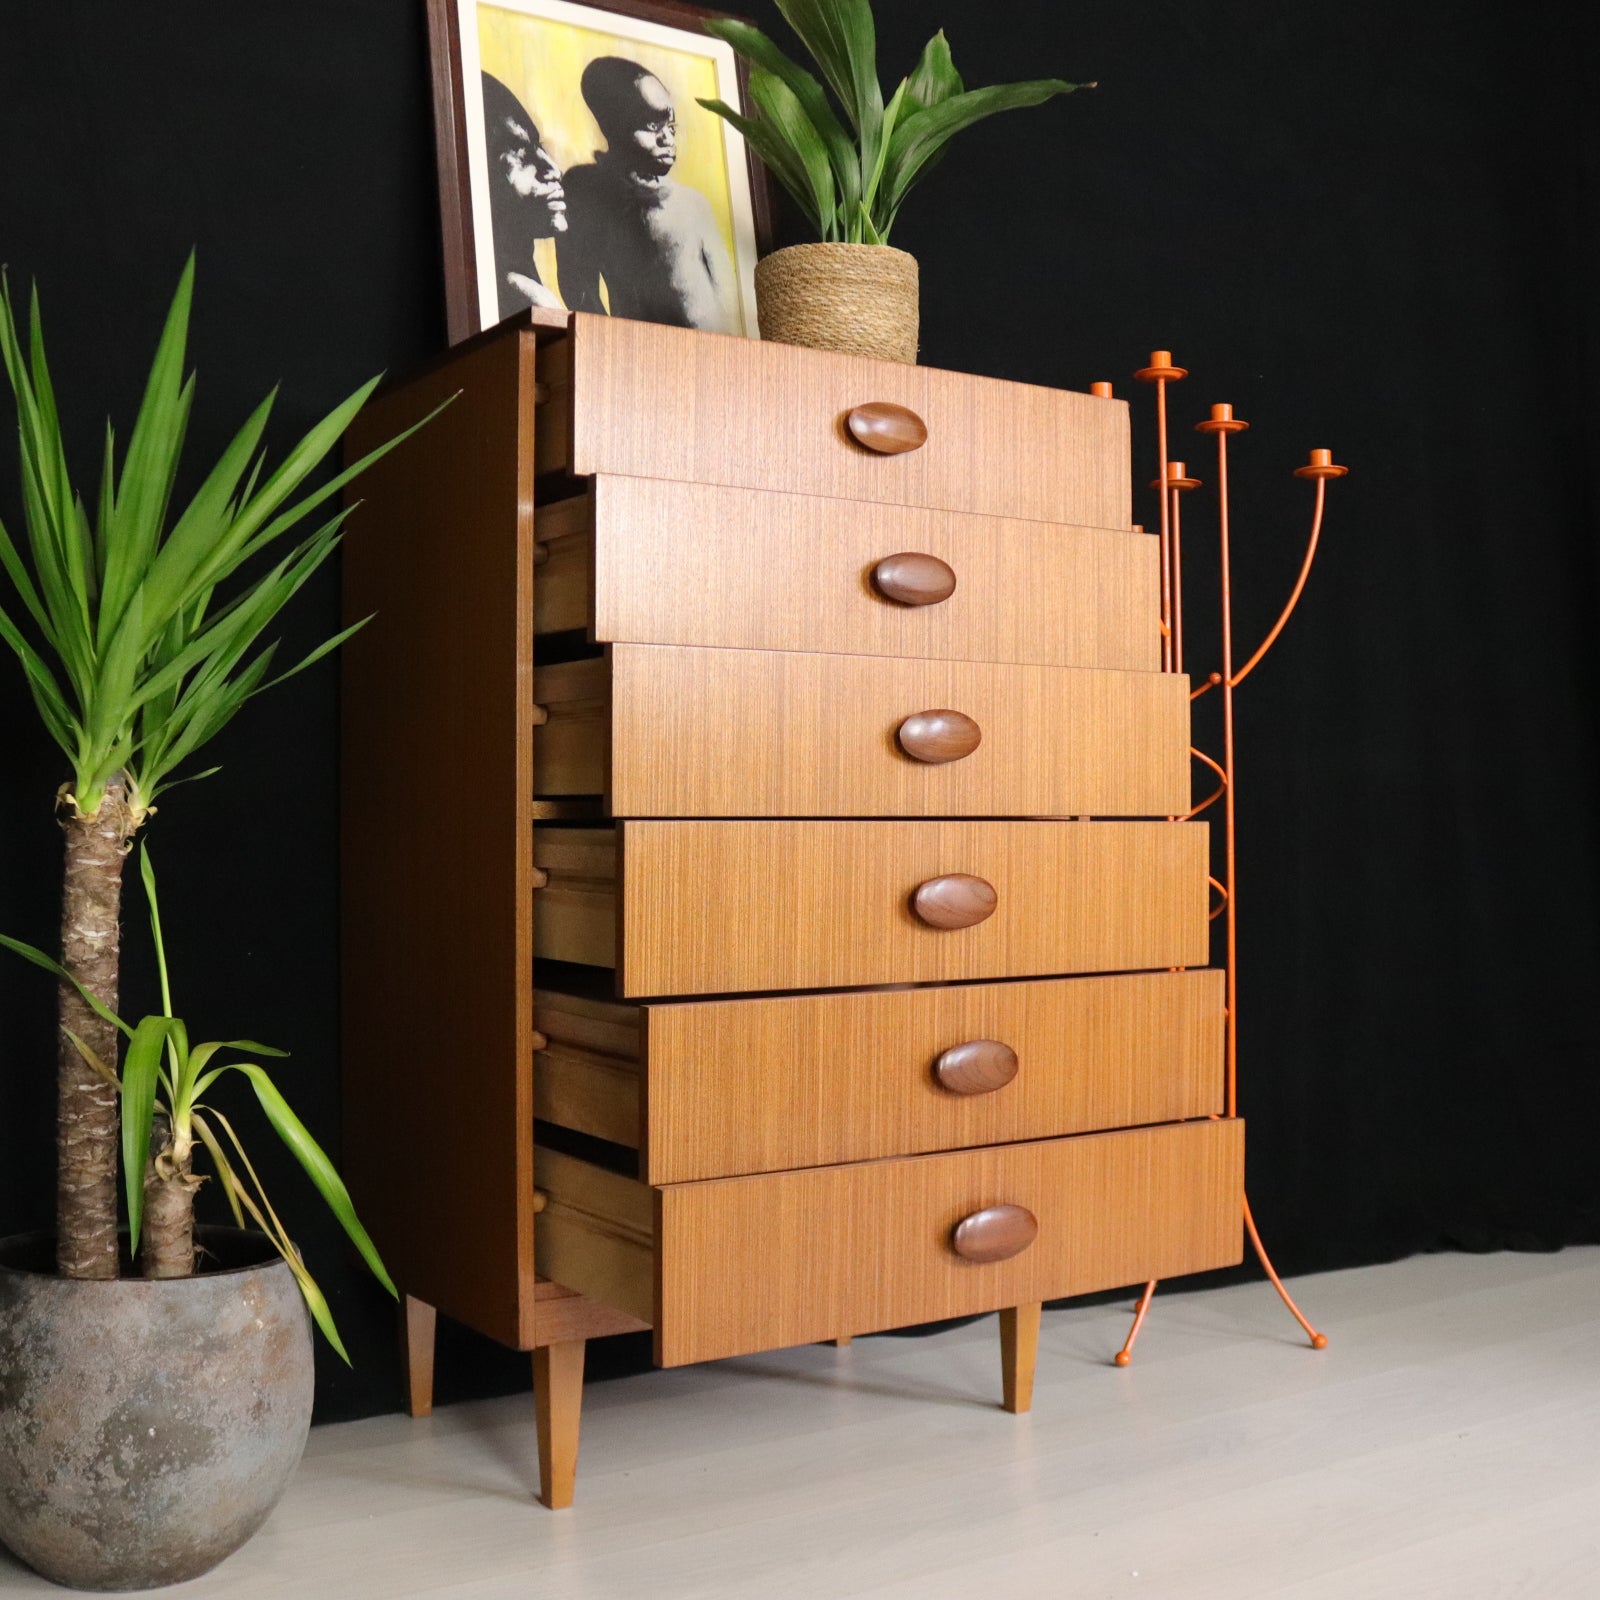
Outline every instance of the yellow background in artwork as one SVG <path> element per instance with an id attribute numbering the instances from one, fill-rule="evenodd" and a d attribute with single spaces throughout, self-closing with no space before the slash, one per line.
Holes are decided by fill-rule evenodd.
<path id="1" fill-rule="evenodd" d="M 722 120 L 695 104 L 698 98 L 719 98 L 716 66 L 712 59 L 634 39 L 482 4 L 477 9 L 481 68 L 510 87 L 538 125 L 543 146 L 562 170 L 589 162 L 605 142 L 580 92 L 580 79 L 586 64 L 600 56 L 616 55 L 635 61 L 657 76 L 673 96 L 677 130 L 677 160 L 671 178 L 697 189 L 708 199 L 722 233 L 730 262 L 737 260 Z M 546 286 L 557 284 L 554 239 L 538 240 L 533 259 Z"/>

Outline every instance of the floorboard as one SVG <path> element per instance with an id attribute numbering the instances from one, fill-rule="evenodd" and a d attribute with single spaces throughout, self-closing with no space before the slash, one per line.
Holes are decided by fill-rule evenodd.
<path id="1" fill-rule="evenodd" d="M 342 1600 L 525 1600 L 966 1600 L 993 1593 L 1015 1600 L 1370 1600 L 1598 1600 L 1600 1580 L 1600 1248 L 1549 1255 L 1439 1256 L 1299 1280 L 1294 1290 L 1332 1342 L 1312 1353 L 1265 1284 L 1157 1299 L 1130 1369 L 1108 1365 L 1126 1329 L 1126 1309 L 1102 1304 L 1045 1315 L 1034 1411 L 1021 1419 L 1001 1413 L 998 1337 L 993 1318 L 926 1339 L 866 1338 L 842 1350 L 817 1346 L 595 1384 L 587 1391 L 576 1509 L 552 1515 L 531 1502 L 537 1470 L 530 1397 L 457 1406 L 415 1422 L 397 1415 L 316 1430 L 296 1482 L 261 1535 L 214 1574 L 177 1592 L 197 1600 L 326 1595 Z M 0 1553 L 0 1596 L 60 1594 Z"/>

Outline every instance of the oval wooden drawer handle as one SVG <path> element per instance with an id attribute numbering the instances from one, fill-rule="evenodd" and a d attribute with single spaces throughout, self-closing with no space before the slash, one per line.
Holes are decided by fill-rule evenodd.
<path id="1" fill-rule="evenodd" d="M 982 730 L 974 720 L 962 713 L 947 708 L 918 713 L 904 719 L 898 730 L 898 741 L 905 754 L 924 764 L 945 764 L 965 758 L 975 752 L 981 743 Z"/>
<path id="2" fill-rule="evenodd" d="M 916 915 L 929 926 L 945 930 L 963 929 L 981 923 L 994 913 L 998 902 L 997 890 L 981 877 L 964 874 L 951 874 L 924 881 L 912 895 L 912 907 Z"/>
<path id="3" fill-rule="evenodd" d="M 969 1262 L 990 1263 L 1011 1259 L 1029 1247 L 1038 1235 L 1038 1222 L 1034 1214 L 1021 1205 L 1003 1204 L 977 1211 L 957 1223 L 951 1235 L 951 1247 L 956 1254 Z"/>
<path id="4" fill-rule="evenodd" d="M 888 402 L 869 402 L 855 407 L 847 414 L 846 423 L 849 432 L 859 445 L 876 453 L 888 455 L 910 452 L 924 446 L 928 437 L 927 426 L 917 414 L 905 407 Z"/>
<path id="5" fill-rule="evenodd" d="M 899 604 L 918 607 L 941 603 L 953 594 L 957 585 L 956 573 L 948 564 L 936 556 L 915 552 L 900 552 L 887 557 L 877 563 L 872 572 L 872 584 L 880 595 Z"/>
<path id="6" fill-rule="evenodd" d="M 1019 1069 L 1018 1056 L 1012 1048 L 1000 1041 L 984 1039 L 965 1042 L 942 1052 L 933 1063 L 933 1076 L 942 1088 L 951 1093 L 967 1096 L 995 1092 L 1013 1081 Z"/>

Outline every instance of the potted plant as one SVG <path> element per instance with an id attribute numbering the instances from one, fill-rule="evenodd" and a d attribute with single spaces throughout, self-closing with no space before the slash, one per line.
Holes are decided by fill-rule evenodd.
<path id="1" fill-rule="evenodd" d="M 743 116 L 718 99 L 698 102 L 734 124 L 800 208 L 822 242 L 781 249 L 757 263 L 756 282 L 761 334 L 768 339 L 910 363 L 916 360 L 919 315 L 917 262 L 887 242 L 909 189 L 937 162 L 952 135 L 997 112 L 1039 104 L 1055 96 L 1096 85 L 1046 79 L 966 90 L 942 29 L 928 42 L 916 67 L 885 103 L 878 77 L 874 20 L 869 0 L 777 0 L 778 7 L 844 110 L 842 120 L 819 78 L 790 58 L 756 27 L 731 18 L 707 19 L 705 29 L 731 46 L 749 64 L 749 96 L 755 115 Z"/>
<path id="2" fill-rule="evenodd" d="M 349 1359 L 324 1296 L 296 1251 L 229 1116 L 212 1102 L 230 1073 L 246 1079 L 274 1131 L 296 1158 L 380 1282 L 396 1291 L 332 1164 L 258 1061 L 225 1060 L 225 1053 L 280 1057 L 287 1053 L 249 1040 L 191 1043 L 187 1025 L 174 1015 L 153 867 L 146 847 L 140 860 L 161 989 L 161 1010 L 131 1027 L 41 950 L 2 934 L 0 943 L 70 984 L 91 1012 L 128 1041 L 120 1075 L 72 1031 L 69 1045 L 119 1100 L 130 1257 L 149 1244 L 144 1281 L 73 1280 L 51 1273 L 48 1235 L 0 1244 L 0 1372 L 7 1374 L 0 1418 L 0 1540 L 47 1577 L 82 1588 L 143 1588 L 197 1577 L 238 1548 L 266 1521 L 300 1459 L 312 1416 L 313 1360 L 306 1308 L 343 1359 Z M 237 1227 L 195 1229 L 196 1150 L 204 1149 Z M 196 1273 L 197 1235 L 211 1270 Z"/>
<path id="3" fill-rule="evenodd" d="M 60 950 L 56 1229 L 45 1261 L 37 1240 L 21 1242 L 9 1278 L 33 1277 L 38 1292 L 13 1298 L 10 1354 L 0 1359 L 7 1410 L 30 1384 L 50 1381 L 68 1346 L 16 1324 L 22 1303 L 42 1307 L 53 1289 L 93 1283 L 96 1296 L 74 1301 L 85 1341 L 101 1329 L 143 1341 L 123 1357 L 159 1394 L 180 1352 L 172 1328 L 186 1299 L 200 1294 L 189 1236 L 196 1179 L 179 1111 L 180 1062 L 193 1060 L 178 1023 L 142 1023 L 119 1074 L 119 905 L 124 860 L 163 792 L 186 777 L 193 756 L 255 695 L 314 663 L 355 630 L 346 628 L 283 672 L 271 676 L 276 645 L 261 638 L 283 607 L 337 548 L 346 511 L 303 531 L 305 520 L 398 438 L 313 488 L 306 485 L 377 382 L 368 383 L 322 419 L 269 471 L 261 447 L 274 396 L 258 405 L 177 515 L 170 504 L 195 387 L 183 366 L 195 266 L 191 257 L 179 281 L 125 453 L 107 426 L 100 485 L 91 510 L 72 485 L 45 349 L 37 293 L 32 300 L 25 352 L 6 283 L 0 278 L 0 352 L 17 402 L 25 541 L 0 526 L 0 560 L 15 601 L 0 584 L 0 636 L 18 658 L 42 722 L 63 753 L 70 775 L 55 798 L 65 844 Z M 121 1464 L 100 1485 L 112 1494 L 131 1472 L 161 1474 L 163 1435 L 131 1428 L 103 1442 Z M 138 1241 L 144 1279 L 121 1277 L 117 1191 L 118 1151 L 136 1164 L 124 1176 L 145 1220 Z M 62 1461 L 41 1481 L 19 1481 L 10 1465 L 0 1497 L 25 1508 L 74 1493 Z M 147 1146 L 151 1062 L 165 1051 L 170 1089 Z M 93 1528 L 61 1549 L 63 1582 L 97 1556 Z M 210 1340 L 207 1385 L 226 1368 L 218 1340 Z M 217 1168 L 219 1183 L 244 1211 L 243 1192 Z M 270 1210 L 268 1235 L 287 1242 Z"/>

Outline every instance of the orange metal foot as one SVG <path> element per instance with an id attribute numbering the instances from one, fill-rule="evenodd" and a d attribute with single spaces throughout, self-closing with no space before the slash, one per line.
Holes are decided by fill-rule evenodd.
<path id="1" fill-rule="evenodd" d="M 1250 1239 L 1263 1268 L 1283 1302 L 1307 1335 L 1312 1347 L 1319 1350 L 1326 1348 L 1328 1341 L 1325 1335 L 1316 1330 L 1301 1311 L 1286 1289 L 1274 1268 L 1260 1237 L 1246 1196 L 1243 1202 L 1243 1216 Z"/>
<path id="2" fill-rule="evenodd" d="M 1114 1357 L 1114 1364 L 1119 1367 L 1127 1367 L 1131 1362 L 1133 1348 L 1151 1304 L 1157 1285 L 1156 1280 L 1148 1282 L 1136 1307 L 1134 1319 L 1124 1345 Z"/>

